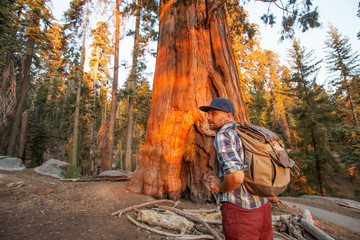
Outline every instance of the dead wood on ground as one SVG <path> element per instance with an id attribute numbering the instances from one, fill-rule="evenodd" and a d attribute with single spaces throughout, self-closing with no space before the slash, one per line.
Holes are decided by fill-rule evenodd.
<path id="1" fill-rule="evenodd" d="M 173 237 L 175 239 L 214 239 L 214 237 L 210 235 L 192 235 L 174 234 L 170 233 L 159 230 L 156 229 L 140 223 L 128 215 L 126 215 L 129 220 L 130 221 L 137 226 L 149 231 L 165 236 L 169 237 Z"/>
<path id="2" fill-rule="evenodd" d="M 115 216 L 118 215 L 119 217 L 124 213 L 131 211 L 138 208 L 146 207 L 160 203 L 163 203 L 176 204 L 176 202 L 171 200 L 161 199 L 163 200 L 157 200 L 149 202 L 136 205 L 120 210 L 115 212 L 111 214 L 111 216 Z"/>
<path id="3" fill-rule="evenodd" d="M 126 181 L 131 180 L 131 176 L 119 175 L 105 175 L 103 176 L 93 176 L 80 178 L 72 179 L 61 179 L 61 181 L 68 182 L 88 182 L 105 181 Z"/>
<path id="4" fill-rule="evenodd" d="M 310 212 L 308 209 L 304 209 L 303 212 L 303 216 L 301 220 L 301 226 L 308 232 L 317 239 L 320 240 L 334 240 L 334 238 L 333 238 L 314 225 L 314 221 L 313 220 Z"/>
<path id="5" fill-rule="evenodd" d="M 219 240 L 223 239 L 222 229 L 221 214 L 212 209 L 208 210 L 204 209 L 198 210 L 180 209 L 176 208 L 177 203 L 173 201 L 163 199 L 132 206 L 118 211 L 111 214 L 113 216 L 121 215 L 122 213 L 131 212 L 139 217 L 136 221 L 128 215 L 128 219 L 137 226 L 152 232 L 165 236 L 169 239 L 214 239 Z M 272 217 L 274 237 L 276 237 L 287 240 L 299 239 L 304 240 L 307 233 L 310 234 L 317 240 L 330 240 L 334 239 L 314 225 L 310 212 L 305 210 L 302 217 L 295 214 L 289 214 L 273 215 Z M 163 214 L 174 214 L 186 218 L 194 224 L 193 226 L 185 231 L 179 228 L 174 228 L 173 226 L 167 225 L 166 221 L 160 221 L 161 225 L 156 219 L 162 218 Z M 141 215 L 142 211 L 155 213 L 153 215 L 160 215 L 149 221 L 143 219 Z M 181 218 L 174 217 L 175 226 L 177 224 L 181 225 Z M 173 207 L 157 205 L 161 203 L 169 203 L 176 206 Z M 150 210 L 138 210 L 141 208 L 147 208 Z M 153 228 L 154 225 L 157 229 Z"/>

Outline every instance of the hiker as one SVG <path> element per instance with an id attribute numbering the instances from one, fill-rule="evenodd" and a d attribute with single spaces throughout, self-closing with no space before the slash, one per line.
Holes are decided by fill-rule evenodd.
<path id="1" fill-rule="evenodd" d="M 271 207 L 268 198 L 257 196 L 248 192 L 243 183 L 244 177 L 244 172 L 247 168 L 244 161 L 244 152 L 241 141 L 237 133 L 234 129 L 234 113 L 235 111 L 232 103 L 229 99 L 215 97 L 209 106 L 201 106 L 200 110 L 208 113 L 207 119 L 211 129 L 217 132 L 214 143 L 217 156 L 217 160 L 219 163 L 219 172 L 218 176 L 212 176 L 211 183 L 211 189 L 218 192 L 218 199 L 221 204 L 222 221 L 223 231 L 226 239 L 247 239 L 245 240 L 257 239 L 264 240 L 273 239 L 273 235 L 271 213 Z"/>

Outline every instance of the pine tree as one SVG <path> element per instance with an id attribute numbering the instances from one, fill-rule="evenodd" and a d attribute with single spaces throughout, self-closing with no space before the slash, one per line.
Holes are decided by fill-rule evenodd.
<path id="1" fill-rule="evenodd" d="M 113 52 L 109 39 L 110 33 L 108 29 L 108 24 L 104 22 L 98 22 L 95 29 L 91 30 L 90 35 L 93 39 L 92 43 L 89 45 L 92 49 L 90 61 L 90 65 L 91 69 L 89 74 L 91 79 L 89 83 L 90 94 L 91 98 L 89 102 L 89 106 L 87 109 L 88 127 L 89 131 L 90 155 L 91 162 L 92 162 L 90 170 L 93 172 L 97 170 L 97 165 L 99 165 L 96 160 L 97 156 L 96 139 L 96 134 L 100 128 L 100 124 L 102 121 L 102 114 L 104 111 L 107 107 L 106 94 L 107 96 L 107 84 L 110 79 L 110 73 L 108 69 L 110 62 L 110 56 Z M 105 99 L 102 97 L 105 96 Z"/>
<path id="2" fill-rule="evenodd" d="M 107 146 L 102 154 L 101 161 L 101 168 L 103 171 L 112 168 L 113 155 L 114 143 L 115 127 L 116 123 L 117 101 L 118 86 L 119 70 L 119 52 L 120 30 L 120 0 L 116 0 L 116 3 L 114 11 L 115 17 L 115 34 L 114 65 L 114 71 L 111 98 L 110 116 L 107 138 L 107 143 L 103 146 Z"/>
<path id="3" fill-rule="evenodd" d="M 337 28 L 330 24 L 328 32 L 328 37 L 325 43 L 328 50 L 326 61 L 329 70 L 333 73 L 335 72 L 338 76 L 331 80 L 331 82 L 336 88 L 336 95 L 340 97 L 346 95 L 353 117 L 353 123 L 356 127 L 360 127 L 355 104 L 353 100 L 353 90 L 351 89 L 350 80 L 357 74 L 360 69 L 359 53 L 353 51 L 347 37 L 343 37 L 339 32 Z"/>
<path id="4" fill-rule="evenodd" d="M 79 112 L 83 104 L 80 100 L 81 98 L 81 92 L 83 84 L 83 71 L 85 56 L 85 38 L 87 26 L 87 4 L 88 0 L 72 0 L 70 3 L 70 7 L 64 14 L 65 22 L 63 30 L 65 34 L 63 41 L 66 47 L 66 57 L 69 61 L 68 68 L 64 70 L 68 71 L 67 78 L 67 86 L 65 98 L 64 114 L 68 117 L 68 121 L 65 121 L 64 126 L 66 125 L 67 136 L 70 142 L 69 161 L 76 165 L 78 159 L 81 154 L 78 147 L 79 139 L 83 137 L 79 136 L 81 127 L 80 124 L 80 117 L 83 113 Z"/>
<path id="5" fill-rule="evenodd" d="M 134 147 L 133 140 L 134 132 L 136 129 L 137 124 L 134 124 L 134 118 L 136 121 L 136 97 L 143 73 L 146 69 L 144 62 L 144 55 L 150 40 L 156 40 L 156 36 L 154 28 L 154 24 L 156 21 L 157 16 L 154 12 L 153 6 L 156 5 L 154 1 L 148 1 L 144 2 L 138 1 L 134 1 L 128 8 L 130 14 L 135 16 L 135 30 L 130 34 L 134 36 L 134 43 L 132 55 L 132 63 L 130 73 L 127 79 L 126 86 L 126 92 L 128 93 L 127 100 L 127 122 L 125 154 L 124 162 L 125 170 L 131 170 L 132 154 Z"/>
<path id="6" fill-rule="evenodd" d="M 16 2 L 16 9 L 18 9 L 18 23 L 19 25 L 16 33 L 18 40 L 25 42 L 24 52 L 19 53 L 24 55 L 21 71 L 20 69 L 21 83 L 20 90 L 15 109 L 15 113 L 12 124 L 8 142 L 6 154 L 10 156 L 14 156 L 14 151 L 20 123 L 27 91 L 31 76 L 31 68 L 33 63 L 33 59 L 35 58 L 37 49 L 43 47 L 45 48 L 48 43 L 44 30 L 49 25 L 52 18 L 50 11 L 46 7 L 46 0 L 37 1 L 27 0 L 26 1 Z"/>
<path id="7" fill-rule="evenodd" d="M 43 159 L 43 152 L 48 151 L 50 155 L 54 147 L 55 148 L 60 148 L 59 143 L 63 138 L 60 130 L 62 122 L 62 108 L 65 92 L 65 73 L 64 71 L 66 63 L 63 53 L 64 53 L 62 25 L 53 22 L 52 26 L 45 31 L 47 37 L 51 45 L 51 48 L 43 49 L 40 51 L 39 66 L 40 72 L 36 75 L 34 87 L 35 91 L 35 97 L 33 101 L 32 107 L 34 110 L 30 117 L 30 124 L 31 124 L 29 136 L 30 136 L 29 147 L 31 149 L 33 164 L 37 165 L 41 164 L 43 160 L 49 160 L 47 159 Z M 66 160 L 63 155 L 51 156 L 49 156 L 61 160 Z"/>
<path id="8" fill-rule="evenodd" d="M 297 135 L 296 144 L 296 148 L 294 152 L 294 157 L 300 164 L 305 173 L 309 178 L 310 183 L 318 185 L 321 195 L 325 195 L 325 176 L 327 167 L 332 164 L 333 159 L 329 151 L 331 137 L 328 132 L 333 123 L 331 113 L 333 110 L 333 105 L 324 89 L 316 83 L 316 75 L 319 69 L 318 65 L 320 61 L 315 62 L 313 55 L 313 51 L 307 52 L 305 48 L 301 46 L 299 41 L 294 40 L 292 48 L 290 51 L 291 77 L 289 80 L 290 93 L 293 97 L 294 102 L 292 106 L 291 112 L 295 121 L 294 129 Z M 316 176 L 317 181 L 313 178 Z"/>

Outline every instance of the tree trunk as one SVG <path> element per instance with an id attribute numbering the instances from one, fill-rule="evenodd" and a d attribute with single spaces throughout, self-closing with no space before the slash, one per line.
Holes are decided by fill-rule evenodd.
<path id="1" fill-rule="evenodd" d="M 22 78 L 19 97 L 17 101 L 16 107 L 15 110 L 15 115 L 10 135 L 7 150 L 7 155 L 9 156 L 13 156 L 16 139 L 21 117 L 23 111 L 23 107 L 26 95 L 28 83 L 30 78 L 30 73 L 32 62 L 33 56 L 32 58 L 32 53 L 34 50 L 35 43 L 35 39 L 31 37 L 30 36 L 29 43 L 29 52 L 26 56 L 24 63 L 24 69 L 23 69 L 21 74 Z"/>
<path id="2" fill-rule="evenodd" d="M 322 171 L 322 165 L 319 159 L 316 159 L 316 170 L 318 178 L 319 187 L 319 191 L 322 197 L 326 195 L 325 187 L 324 186 L 325 182 L 324 181 L 324 177 Z M 311 133 L 312 137 L 312 139 L 314 151 L 315 153 L 317 149 L 317 143 L 315 139 L 315 136 L 313 128 Z"/>
<path id="3" fill-rule="evenodd" d="M 213 141 L 210 136 L 214 135 L 205 119 L 206 115 L 197 108 L 203 105 L 208 105 L 214 97 L 220 96 L 230 99 L 233 103 L 236 111 L 235 120 L 243 122 L 249 122 L 247 111 L 241 94 L 239 77 L 235 61 L 224 8 L 222 5 L 211 15 L 213 9 L 206 5 L 208 1 L 181 1 L 169 0 L 162 4 L 159 19 L 159 38 L 151 108 L 141 160 L 128 186 L 130 190 L 161 198 L 179 199 L 183 191 L 193 194 L 192 199 L 199 201 L 204 201 L 211 198 L 209 182 L 209 177 L 212 173 L 212 167 L 209 162 L 212 155 Z"/>
<path id="4" fill-rule="evenodd" d="M 286 142 L 287 147 L 292 150 L 292 145 L 290 132 L 287 119 L 286 118 L 286 113 L 284 107 L 285 106 L 278 101 L 282 101 L 277 98 L 277 97 L 276 93 L 271 93 L 273 96 L 271 98 L 272 109 L 273 113 L 272 126 L 272 130 L 275 131 L 277 127 L 277 125 L 280 125 L 282 133 L 282 135 L 284 138 Z"/>
<path id="5" fill-rule="evenodd" d="M 72 164 L 76 166 L 77 166 L 78 150 L 79 136 L 79 132 L 80 110 L 80 106 L 81 90 L 83 74 L 83 70 L 85 58 L 85 44 L 87 25 L 88 5 L 88 1 L 86 1 L 86 9 L 84 21 L 84 29 L 82 42 L 81 55 L 80 64 L 77 76 L 78 80 L 77 93 L 75 110 L 74 125 L 73 141 L 72 158 Z"/>
<path id="6" fill-rule="evenodd" d="M 117 105 L 117 99 L 116 95 L 118 86 L 118 79 L 119 57 L 119 50 L 120 32 L 119 34 L 120 28 L 120 12 L 119 10 L 120 0 L 116 0 L 116 11 L 115 15 L 116 15 L 115 38 L 115 43 L 114 66 L 114 76 L 112 88 L 112 96 L 110 114 L 109 129 L 106 152 L 101 160 L 101 168 L 103 171 L 111 168 L 112 161 L 113 157 L 114 141 L 115 125 Z"/>
<path id="7" fill-rule="evenodd" d="M 140 7 L 137 7 L 136 17 L 135 34 L 134 38 L 133 57 L 132 67 L 128 81 L 128 87 L 132 90 L 132 94 L 129 96 L 128 105 L 128 116 L 127 123 L 126 144 L 124 164 L 126 172 L 131 170 L 132 143 L 133 137 L 133 125 L 135 98 L 134 99 L 137 77 L 137 69 L 139 50 L 139 41 L 140 19 Z"/>
<path id="8" fill-rule="evenodd" d="M 344 76 L 344 80 L 345 84 L 348 97 L 350 104 L 351 109 L 353 114 L 354 122 L 356 127 L 359 127 L 359 123 L 355 108 L 353 103 L 352 96 L 350 91 L 350 87 L 346 78 L 346 76 Z"/>
<path id="9" fill-rule="evenodd" d="M 19 142 L 18 146 L 18 157 L 24 160 L 24 158 L 26 139 L 27 130 L 29 113 L 30 110 L 28 109 L 22 113 L 21 126 Z"/>
<path id="10" fill-rule="evenodd" d="M 95 151 L 96 153 L 95 142 L 94 131 L 95 121 L 95 117 L 93 117 L 97 114 L 95 113 L 96 109 L 96 87 L 98 71 L 100 55 L 100 46 L 96 46 L 96 61 L 91 71 L 92 84 L 90 85 L 91 91 L 91 100 L 90 109 L 91 107 L 90 116 L 90 120 L 88 125 L 89 139 L 90 145 L 91 143 L 90 150 L 90 156 L 91 162 L 90 171 L 93 172 L 95 171 L 95 160 L 96 156 Z"/>

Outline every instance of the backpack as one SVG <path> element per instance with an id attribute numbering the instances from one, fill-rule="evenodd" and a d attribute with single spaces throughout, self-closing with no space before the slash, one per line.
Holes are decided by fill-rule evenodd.
<path id="1" fill-rule="evenodd" d="M 290 174 L 292 169 L 299 174 L 299 169 L 291 158 L 290 159 L 282 141 L 277 134 L 265 128 L 246 123 L 246 124 L 238 123 L 234 125 L 234 127 L 243 143 L 245 155 L 245 163 L 248 167 L 248 170 L 244 171 L 245 175 L 244 180 L 244 184 L 246 188 L 250 193 L 264 197 L 272 197 L 277 196 L 285 191 L 290 181 Z"/>

